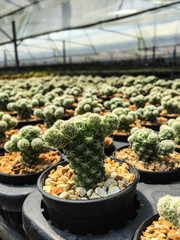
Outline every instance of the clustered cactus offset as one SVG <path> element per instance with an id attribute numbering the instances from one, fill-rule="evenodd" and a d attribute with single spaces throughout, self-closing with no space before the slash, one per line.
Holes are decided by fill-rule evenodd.
<path id="1" fill-rule="evenodd" d="M 29 119 L 31 117 L 32 109 L 32 108 L 37 106 L 38 104 L 39 103 L 35 100 L 21 99 L 19 100 L 15 103 L 9 103 L 7 107 L 9 111 L 17 111 L 18 114 L 21 119 Z"/>
<path id="2" fill-rule="evenodd" d="M 131 135 L 128 139 L 129 142 L 138 159 L 138 160 L 148 162 L 154 159 L 159 155 L 167 155 L 174 152 L 174 144 L 172 141 L 168 140 L 162 140 L 162 135 L 160 140 L 158 135 L 151 129 L 145 129 L 133 128 L 131 131 Z"/>
<path id="3" fill-rule="evenodd" d="M 4 138 L 5 136 L 5 132 L 10 129 L 12 129 L 16 127 L 18 123 L 15 119 L 11 118 L 12 117 L 8 114 L 4 114 L 3 112 L 0 112 L 0 138 Z"/>
<path id="4" fill-rule="evenodd" d="M 141 94 L 139 95 L 138 95 L 135 97 L 130 98 L 130 101 L 135 104 L 136 108 L 143 108 L 144 107 L 147 100 L 147 97 L 146 97 Z"/>
<path id="5" fill-rule="evenodd" d="M 34 115 L 39 118 L 44 120 L 46 124 L 46 125 L 48 128 L 52 126 L 57 120 L 62 118 L 64 114 L 64 108 L 62 107 L 58 107 L 54 105 L 48 105 L 50 106 L 46 106 L 43 110 L 39 109 L 37 109 L 34 111 Z"/>
<path id="6" fill-rule="evenodd" d="M 128 102 L 124 102 L 121 98 L 117 97 L 112 98 L 110 101 L 106 101 L 104 104 L 105 107 L 109 109 L 113 110 L 119 107 L 127 108 L 130 104 Z"/>
<path id="7" fill-rule="evenodd" d="M 21 127 L 19 134 L 17 135 L 12 135 L 10 141 L 6 142 L 4 147 L 7 152 L 20 152 L 22 164 L 33 164 L 37 162 L 40 154 L 48 152 L 51 148 L 48 146 L 47 142 L 44 141 L 43 137 L 40 133 L 40 128 L 35 126 L 26 126 L 22 128 Z"/>
<path id="8" fill-rule="evenodd" d="M 173 98 L 170 96 L 167 96 L 163 97 L 161 102 L 163 109 L 167 110 L 167 113 L 170 114 L 176 113 L 179 114 L 180 112 L 180 97 L 177 97 Z"/>
<path id="9" fill-rule="evenodd" d="M 118 116 L 119 120 L 119 128 L 116 130 L 130 130 L 130 125 L 135 122 L 136 118 L 136 113 L 132 111 L 131 111 L 127 108 L 122 108 L 120 107 L 115 109 L 111 112 L 114 114 Z"/>
<path id="10" fill-rule="evenodd" d="M 148 105 L 150 106 L 147 106 L 143 108 L 139 108 L 136 113 L 137 113 L 137 117 L 138 119 L 148 121 L 152 123 L 156 122 L 156 120 L 162 110 L 162 107 L 161 106 L 157 107 L 153 105 Z"/>
<path id="11" fill-rule="evenodd" d="M 158 210 L 160 216 L 164 217 L 166 221 L 168 221 L 172 224 L 177 227 L 180 227 L 180 197 L 176 196 L 174 196 L 166 195 L 158 200 L 157 206 L 157 210 Z"/>
<path id="12" fill-rule="evenodd" d="M 172 128 L 174 135 L 174 139 L 175 143 L 180 144 L 180 117 L 179 117 L 175 119 L 171 119 L 168 121 L 168 125 Z"/>
<path id="13" fill-rule="evenodd" d="M 96 113 L 100 113 L 100 112 L 102 108 L 102 104 L 98 103 L 96 100 L 92 101 L 90 100 L 92 99 L 84 99 L 82 100 L 78 103 L 77 109 L 76 107 L 75 111 L 75 115 L 80 115 L 84 114 L 88 112 Z"/>
<path id="14" fill-rule="evenodd" d="M 77 186 L 83 187 L 87 190 L 93 188 L 100 182 L 104 180 L 105 176 L 105 170 L 103 165 L 105 157 L 104 150 L 104 141 L 105 137 L 109 136 L 114 130 L 118 128 L 119 121 L 117 116 L 111 113 L 104 116 L 103 117 L 97 114 L 87 113 L 86 114 L 72 118 L 66 121 L 59 120 L 54 124 L 52 128 L 48 129 L 45 133 L 45 139 L 51 147 L 52 146 L 63 149 L 66 154 L 71 167 L 75 175 L 74 179 Z"/>

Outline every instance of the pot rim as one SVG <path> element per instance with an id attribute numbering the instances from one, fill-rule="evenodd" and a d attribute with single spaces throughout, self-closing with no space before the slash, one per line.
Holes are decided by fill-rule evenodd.
<path id="1" fill-rule="evenodd" d="M 123 196 L 130 192 L 138 183 L 140 179 L 140 176 L 138 171 L 135 167 L 128 163 L 122 160 L 117 159 L 113 157 L 111 157 L 111 160 L 114 160 L 122 163 L 126 163 L 134 174 L 135 176 L 135 178 L 133 182 L 125 189 L 107 197 L 102 198 L 98 199 L 79 200 L 63 199 L 52 195 L 44 191 L 42 187 L 42 177 L 48 172 L 49 172 L 57 166 L 63 163 L 69 163 L 66 161 L 64 161 L 44 171 L 39 177 L 37 181 L 37 187 L 40 192 L 44 198 L 45 197 L 48 198 L 57 202 L 61 202 L 69 204 L 92 204 L 98 202 L 106 201 L 107 200 L 111 200 L 118 197 L 121 195 Z"/>

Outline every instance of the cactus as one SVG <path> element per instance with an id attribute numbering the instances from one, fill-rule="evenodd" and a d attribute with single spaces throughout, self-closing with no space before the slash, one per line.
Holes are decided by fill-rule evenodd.
<path id="1" fill-rule="evenodd" d="M 135 122 L 136 118 L 136 113 L 132 111 L 131 111 L 127 108 L 122 108 L 120 107 L 115 109 L 111 112 L 114 114 L 118 116 L 119 120 L 119 128 L 116 130 L 130 130 L 130 125 Z"/>
<path id="2" fill-rule="evenodd" d="M 162 92 L 162 97 L 168 96 L 172 98 L 180 95 L 180 93 L 176 90 L 172 89 L 168 89 Z"/>
<path id="3" fill-rule="evenodd" d="M 173 129 L 174 135 L 174 140 L 176 144 L 180 144 L 180 117 L 179 117 L 175 119 L 171 119 L 168 121 L 168 125 Z"/>
<path id="4" fill-rule="evenodd" d="M 138 95 L 135 97 L 130 98 L 130 100 L 134 105 L 135 103 L 136 108 L 143 108 L 144 107 L 147 100 L 147 97 L 144 96 L 140 94 L 141 95 Z"/>
<path id="5" fill-rule="evenodd" d="M 130 104 L 128 102 L 124 102 L 121 98 L 116 97 L 112 98 L 110 101 L 106 101 L 104 104 L 105 107 L 109 109 L 113 110 L 119 107 L 121 107 L 125 108 L 123 107 L 127 108 Z"/>
<path id="6" fill-rule="evenodd" d="M 124 98 L 131 99 L 129 98 L 134 97 L 140 94 L 140 91 L 134 86 L 130 86 L 132 87 L 127 87 L 124 92 L 123 95 Z"/>
<path id="7" fill-rule="evenodd" d="M 160 141 L 167 140 L 173 140 L 174 138 L 174 132 L 172 128 L 173 127 L 171 127 L 167 125 L 161 125 L 160 129 L 159 130 L 159 134 L 158 136 Z"/>
<path id="8" fill-rule="evenodd" d="M 0 138 L 4 138 L 5 136 L 5 132 L 10 129 L 12 129 L 16 127 L 18 123 L 15 119 L 11 118 L 12 117 L 8 114 L 4 114 L 3 112 L 0 112 Z"/>
<path id="9" fill-rule="evenodd" d="M 102 94 L 108 97 L 110 97 L 117 92 L 117 89 L 115 87 L 105 84 L 101 85 L 101 88 L 100 89 Z"/>
<path id="10" fill-rule="evenodd" d="M 148 100 L 149 103 L 155 105 L 159 105 L 161 102 L 161 95 L 157 92 L 153 92 L 151 93 L 147 96 Z"/>
<path id="11" fill-rule="evenodd" d="M 161 101 L 161 102 L 163 109 L 165 109 L 166 110 L 168 114 L 179 114 L 180 112 L 180 97 L 177 97 L 173 98 L 170 96 L 165 96 L 167 97 L 163 97 Z"/>
<path id="12" fill-rule="evenodd" d="M 3 111 L 7 111 L 7 109 L 8 111 L 7 106 L 10 101 L 10 98 L 8 94 L 6 93 L 0 93 L 0 110 Z"/>
<path id="13" fill-rule="evenodd" d="M 88 112 L 96 113 L 100 113 L 101 109 L 102 109 L 102 105 L 95 100 L 96 101 L 91 101 L 91 99 L 85 99 L 81 100 L 78 104 L 77 108 L 75 110 L 75 115 L 80 115 L 84 114 Z"/>
<path id="14" fill-rule="evenodd" d="M 176 196 L 164 195 L 166 196 L 162 197 L 158 200 L 157 207 L 157 208 L 159 215 L 163 217 L 167 221 L 168 221 L 174 226 L 179 228 L 180 226 L 180 197 Z"/>
<path id="15" fill-rule="evenodd" d="M 81 87 L 77 86 L 71 88 L 67 88 L 64 93 L 64 94 L 73 95 L 74 97 L 79 95 L 79 93 L 80 95 L 82 91 Z"/>
<path id="16" fill-rule="evenodd" d="M 45 98 L 42 94 L 38 93 L 40 94 L 36 94 L 33 96 L 33 100 L 36 100 L 38 103 L 37 107 L 38 106 L 39 107 L 44 106 L 45 102 Z"/>
<path id="17" fill-rule="evenodd" d="M 158 134 L 157 134 L 151 129 L 145 129 L 133 128 L 131 131 L 131 135 L 128 139 L 129 142 L 139 161 L 149 162 L 156 158 L 159 155 L 167 155 L 174 152 L 174 145 L 172 141 L 168 140 L 166 140 L 160 141 Z"/>
<path id="18" fill-rule="evenodd" d="M 7 152 L 20 152 L 21 160 L 23 164 L 33 164 L 37 162 L 40 154 L 48 152 L 51 148 L 48 145 L 44 140 L 42 135 L 40 133 L 40 128 L 35 126 L 26 126 L 22 128 L 21 127 L 19 134 L 17 135 L 12 135 L 11 139 L 7 142 L 5 143 L 4 147 Z"/>
<path id="19" fill-rule="evenodd" d="M 31 117 L 32 109 L 32 108 L 37 106 L 38 104 L 39 103 L 35 100 L 21 99 L 20 99 L 15 103 L 9 103 L 7 107 L 9 111 L 17 111 L 18 114 L 21 119 L 29 119 Z"/>
<path id="20" fill-rule="evenodd" d="M 180 89 L 180 79 L 176 79 L 173 81 L 172 88 L 172 89 L 176 90 Z"/>
<path id="21" fill-rule="evenodd" d="M 74 97 L 70 95 L 65 95 L 63 96 L 54 98 L 52 101 L 52 104 L 57 106 L 59 107 L 63 107 L 64 109 L 71 108 L 73 104 L 75 101 Z"/>
<path id="22" fill-rule="evenodd" d="M 161 105 L 160 107 L 157 107 L 153 105 L 148 105 L 150 106 L 147 106 L 143 108 L 139 108 L 136 113 L 137 113 L 137 118 L 141 120 L 148 121 L 152 123 L 156 122 L 156 120 L 162 110 L 162 109 Z"/>
<path id="23" fill-rule="evenodd" d="M 57 122 L 57 120 L 62 118 L 64 114 L 64 108 L 62 107 L 58 107 L 54 105 L 48 105 L 50 106 L 46 106 L 43 110 L 39 109 L 37 109 L 34 111 L 34 115 L 39 118 L 44 120 L 46 124 L 47 127 L 49 128 L 53 125 L 56 120 Z"/>
<path id="24" fill-rule="evenodd" d="M 119 121 L 116 115 L 112 114 L 108 114 L 103 117 L 97 114 L 87 113 L 81 116 L 77 116 L 66 121 L 60 120 L 55 123 L 52 128 L 48 129 L 45 133 L 45 139 L 51 147 L 52 146 L 63 149 L 66 154 L 71 167 L 75 175 L 74 179 L 77 186 L 81 186 L 88 190 L 89 189 L 96 187 L 97 183 L 103 181 L 105 177 L 105 170 L 103 165 L 105 157 L 104 150 L 104 141 L 105 137 L 109 136 L 114 130 L 118 128 Z"/>
<path id="25" fill-rule="evenodd" d="M 135 77 L 129 76 L 124 80 L 123 85 L 129 87 L 133 85 L 135 80 Z"/>

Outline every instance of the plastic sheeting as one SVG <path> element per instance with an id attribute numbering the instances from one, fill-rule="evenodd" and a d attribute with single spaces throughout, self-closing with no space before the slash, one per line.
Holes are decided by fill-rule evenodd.
<path id="1" fill-rule="evenodd" d="M 17 39 L 26 39 L 18 42 L 18 49 L 20 64 L 48 63 L 63 62 L 63 41 L 65 41 L 65 49 L 67 62 L 76 61 L 104 60 L 109 59 L 134 59 L 144 57 L 144 48 L 161 47 L 157 52 L 160 56 L 164 56 L 172 55 L 172 46 L 178 46 L 180 42 L 180 2 L 170 7 L 148 12 L 120 20 L 103 23 L 90 27 L 72 30 L 74 28 L 112 19 L 131 14 L 170 3 L 174 3 L 179 1 L 151 0 L 90 0 L 43 0 L 39 1 L 31 0 L 0 0 L 0 43 L 9 42 L 12 37 L 11 23 L 13 19 L 16 23 Z M 13 44 L 0 45 L 0 64 L 14 64 L 14 53 Z M 27 38 L 31 36 L 45 34 L 45 35 L 33 38 Z M 21 8 L 22 10 L 12 14 L 11 13 Z M 164 52 L 165 47 L 167 51 Z"/>

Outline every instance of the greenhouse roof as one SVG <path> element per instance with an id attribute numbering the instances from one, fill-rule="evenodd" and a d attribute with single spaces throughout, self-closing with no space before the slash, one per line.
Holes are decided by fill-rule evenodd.
<path id="1" fill-rule="evenodd" d="M 63 62 L 63 45 L 69 61 L 80 61 L 92 59 L 98 60 L 109 59 L 114 57 L 118 59 L 135 58 L 140 57 L 144 53 L 144 49 L 152 49 L 154 46 L 162 48 L 156 52 L 163 56 L 172 54 L 172 46 L 180 46 L 180 1 L 168 0 L 91 0 L 26 0 L 0 0 L 0 64 L 3 65 L 8 58 L 8 63 L 14 64 L 14 52 L 12 28 L 12 21 L 15 21 L 16 27 L 16 33 L 18 48 L 19 59 L 21 64 L 48 63 Z"/>

